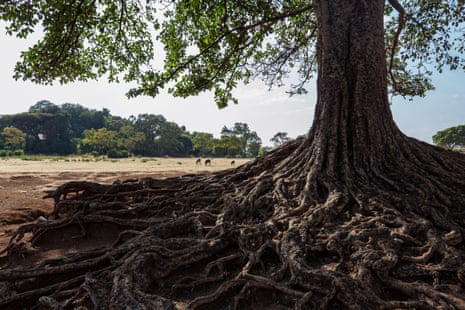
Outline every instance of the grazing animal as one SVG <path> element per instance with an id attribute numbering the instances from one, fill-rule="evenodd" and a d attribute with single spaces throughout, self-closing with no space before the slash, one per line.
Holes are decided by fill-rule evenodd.
<path id="1" fill-rule="evenodd" d="M 230 164 L 231 167 L 234 167 L 235 165 L 235 160 L 232 160 Z"/>
<path id="2" fill-rule="evenodd" d="M 211 166 L 211 160 L 210 159 L 206 159 L 205 162 L 205 166 Z"/>
<path id="3" fill-rule="evenodd" d="M 200 158 L 199 157 L 196 161 L 195 165 L 197 165 L 195 166 L 201 165 L 202 162 Z"/>

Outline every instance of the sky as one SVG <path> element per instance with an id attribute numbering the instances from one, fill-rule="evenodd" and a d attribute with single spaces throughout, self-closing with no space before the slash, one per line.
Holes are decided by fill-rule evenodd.
<path id="1" fill-rule="evenodd" d="M 124 117 L 146 113 L 153 114 L 161 114 L 169 121 L 173 121 L 186 127 L 188 131 L 209 132 L 218 137 L 223 126 L 232 127 L 235 122 L 247 123 L 262 139 L 263 145 L 272 145 L 270 139 L 278 132 L 287 132 L 291 138 L 307 133 L 312 123 L 316 98 L 316 90 L 314 85 L 310 85 L 308 94 L 299 96 L 289 97 L 286 86 L 270 90 L 259 80 L 236 89 L 235 94 L 239 101 L 238 105 L 232 105 L 220 110 L 213 101 L 213 95 L 208 93 L 188 98 L 175 98 L 163 92 L 155 98 L 149 97 L 142 97 L 127 99 L 125 95 L 130 86 L 126 84 L 109 84 L 106 80 L 74 83 L 65 85 L 42 86 L 26 81 L 16 81 L 12 78 L 14 65 L 19 59 L 20 52 L 33 43 L 30 39 L 22 40 L 7 36 L 3 27 L 0 23 L 0 43 L 2 48 L 0 56 L 0 115 L 25 112 L 39 100 L 48 100 L 58 105 L 65 103 L 76 103 L 91 109 L 100 110 L 107 107 L 113 115 Z M 414 98 L 413 102 L 400 98 L 393 98 L 392 110 L 394 118 L 400 129 L 407 135 L 432 144 L 432 136 L 439 130 L 465 123 L 465 74 L 462 70 L 440 74 L 434 74 L 433 81 L 436 89 L 428 93 L 425 98 Z"/>

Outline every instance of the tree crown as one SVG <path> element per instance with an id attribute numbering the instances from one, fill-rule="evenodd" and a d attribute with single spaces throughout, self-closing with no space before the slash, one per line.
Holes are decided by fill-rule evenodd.
<path id="1" fill-rule="evenodd" d="M 305 85 L 314 77 L 317 64 L 316 51 L 318 32 L 315 12 L 311 1 L 298 0 L 286 1 L 213 1 L 197 0 L 183 1 L 91 0 L 69 1 L 6 1 L 0 3 L 0 19 L 7 22 L 7 32 L 24 38 L 36 30 L 43 30 L 43 38 L 23 53 L 15 69 L 15 77 L 47 84 L 57 80 L 62 83 L 78 80 L 96 79 L 105 76 L 111 81 L 135 82 L 136 86 L 128 91 L 129 98 L 140 95 L 156 96 L 163 87 L 175 96 L 184 97 L 211 90 L 219 107 L 223 107 L 232 102 L 237 102 L 232 93 L 238 82 L 248 83 L 252 78 L 261 77 L 268 86 L 281 86 L 290 75 L 297 81 L 289 88 L 290 95 L 306 93 Z M 436 0 L 406 1 L 389 0 L 385 7 L 386 56 L 389 64 L 391 92 L 405 96 L 424 95 L 426 91 L 433 88 L 429 78 L 433 68 L 465 69 L 463 25 L 465 21 L 465 3 L 461 0 Z M 164 67 L 157 68 L 154 58 L 157 41 L 164 45 Z"/>
<path id="2" fill-rule="evenodd" d="M 460 125 L 452 127 L 439 131 L 432 137 L 435 144 L 444 147 L 451 149 L 457 146 L 465 147 L 465 125 Z"/>

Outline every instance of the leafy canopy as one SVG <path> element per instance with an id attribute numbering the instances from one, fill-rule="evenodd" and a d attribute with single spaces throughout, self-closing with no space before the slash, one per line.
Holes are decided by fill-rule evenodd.
<path id="1" fill-rule="evenodd" d="M 278 132 L 269 140 L 272 142 L 273 142 L 275 148 L 291 140 L 290 136 L 289 138 L 287 132 Z"/>
<path id="2" fill-rule="evenodd" d="M 465 125 L 458 125 L 460 126 L 451 127 L 437 132 L 433 137 L 433 142 L 437 145 L 448 148 L 448 149 L 452 149 L 457 146 L 465 147 Z"/>
<path id="3" fill-rule="evenodd" d="M 3 141 L 2 141 L 5 148 L 11 150 L 24 149 L 26 142 L 26 134 L 22 131 L 19 129 L 15 127 L 7 127 L 2 130 L 0 134 L 0 139 L 1 137 Z"/>
<path id="4" fill-rule="evenodd" d="M 268 86 L 281 86 L 291 74 L 297 78 L 288 91 L 291 95 L 306 93 L 305 86 L 314 76 L 316 65 L 316 43 L 318 35 L 315 12 L 310 0 L 260 0 L 210 1 L 202 0 L 156 1 L 120 0 L 65 0 L 47 1 L 43 0 L 25 1 L 8 0 L 0 2 L 0 20 L 6 21 L 8 33 L 24 38 L 36 31 L 43 31 L 43 38 L 22 54 L 16 66 L 14 77 L 47 84 L 57 80 L 62 83 L 106 77 L 110 82 L 127 81 L 136 86 L 128 91 L 129 98 L 140 95 L 156 96 L 162 88 L 167 88 L 172 95 L 184 97 L 211 90 L 219 107 L 224 107 L 230 102 L 237 102 L 232 93 L 238 82 L 248 83 L 252 78 L 261 77 Z M 403 29 L 395 45 L 398 26 L 398 11 L 388 3 L 397 4 L 396 0 L 390 0 L 385 6 L 386 48 L 390 72 L 391 93 L 407 96 L 422 95 L 432 87 L 429 78 L 432 69 L 465 69 L 465 60 L 462 56 L 465 49 L 464 23 L 465 19 L 465 2 L 461 0 L 398 0 L 405 10 Z M 156 50 L 156 41 L 163 44 L 164 52 Z M 157 66 L 158 57 L 164 56 L 163 65 Z"/>

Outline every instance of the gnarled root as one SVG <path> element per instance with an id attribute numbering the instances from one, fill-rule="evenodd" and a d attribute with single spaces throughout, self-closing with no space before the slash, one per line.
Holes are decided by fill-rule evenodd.
<path id="1" fill-rule="evenodd" d="M 109 185 L 81 182 L 67 183 L 47 195 L 56 200 L 55 209 L 48 220 L 20 227 L 1 259 L 5 265 L 0 271 L 0 305 L 5 308 L 73 308 L 77 307 L 127 309 L 220 309 L 294 308 L 299 309 L 465 309 L 465 270 L 464 229 L 465 183 L 459 177 L 458 168 L 465 169 L 465 157 L 410 141 L 409 148 L 402 156 L 410 158 L 364 170 L 348 169 L 337 179 L 315 161 L 314 152 L 302 152 L 310 143 L 300 138 L 260 159 L 235 169 L 207 175 L 189 175 L 161 180 L 140 179 Z M 9 259 L 25 244 L 33 249 L 27 261 Z M 57 258 L 43 260 L 41 254 L 59 251 Z"/>

